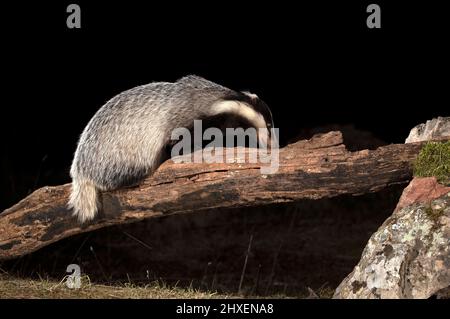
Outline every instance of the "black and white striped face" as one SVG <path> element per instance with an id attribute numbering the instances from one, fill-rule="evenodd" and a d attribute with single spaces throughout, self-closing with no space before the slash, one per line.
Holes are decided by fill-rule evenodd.
<path id="1" fill-rule="evenodd" d="M 256 95 L 248 92 L 243 92 L 243 94 L 247 97 L 251 99 L 246 102 L 251 105 L 255 111 L 261 114 L 265 120 L 267 129 L 270 131 L 271 128 L 274 128 L 273 117 L 271 112 L 267 104 Z"/>
<path id="2" fill-rule="evenodd" d="M 264 145 L 269 145 L 269 143 L 272 131 L 271 130 L 274 126 L 272 114 L 266 103 L 260 99 L 257 95 L 246 92 L 236 92 L 235 94 L 229 95 L 213 106 L 213 114 L 217 114 L 230 113 L 243 118 L 250 123 L 257 129 L 267 129 L 266 133 L 262 130 L 258 130 L 259 137 Z"/>

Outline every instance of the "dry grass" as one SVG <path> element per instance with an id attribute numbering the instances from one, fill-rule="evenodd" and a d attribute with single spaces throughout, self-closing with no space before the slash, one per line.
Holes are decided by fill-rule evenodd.
<path id="1" fill-rule="evenodd" d="M 39 299 L 43 298 L 50 299 L 127 299 L 164 299 L 177 298 L 199 299 L 222 298 L 238 298 L 239 296 L 224 295 L 213 292 L 205 292 L 189 288 L 167 287 L 164 284 L 157 282 L 144 286 L 139 286 L 131 284 L 124 284 L 116 286 L 108 285 L 91 284 L 88 277 L 82 277 L 82 284 L 80 289 L 71 289 L 67 287 L 65 281 L 58 282 L 45 279 L 33 279 L 17 278 L 4 274 L 0 275 L 0 298 L 13 299 L 20 299 L 24 298 L 29 299 Z"/>
<path id="2" fill-rule="evenodd" d="M 71 289 L 66 286 L 65 278 L 59 282 L 47 279 L 42 279 L 20 278 L 5 274 L 0 274 L 0 299 L 217 299 L 233 299 L 250 297 L 253 298 L 262 298 L 262 296 L 246 296 L 242 294 L 229 294 L 206 291 L 190 288 L 170 287 L 161 282 L 156 281 L 145 286 L 141 285 L 127 284 L 107 285 L 95 284 L 91 283 L 88 276 L 81 277 L 82 283 L 81 288 L 77 289 Z M 334 291 L 326 287 L 319 289 L 311 294 L 302 296 L 297 296 L 297 298 L 323 298 L 327 299 L 332 297 Z M 278 299 L 293 298 L 282 294 L 267 296 L 263 298 L 269 298 Z"/>

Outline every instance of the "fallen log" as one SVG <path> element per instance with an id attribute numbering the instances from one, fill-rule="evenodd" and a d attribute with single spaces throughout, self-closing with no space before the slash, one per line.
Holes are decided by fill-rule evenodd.
<path id="1" fill-rule="evenodd" d="M 101 194 L 103 208 L 96 219 L 91 222 L 80 225 L 67 207 L 67 201 L 70 190 L 70 184 L 40 188 L 12 207 L 0 214 L 0 260 L 12 259 L 32 252 L 67 237 L 109 226 L 134 222 L 164 215 L 197 211 L 226 207 L 258 206 L 271 203 L 289 202 L 304 199 L 314 199 L 329 198 L 344 194 L 358 195 L 378 191 L 391 185 L 409 182 L 412 176 L 411 164 L 421 149 L 421 143 L 387 145 L 374 150 L 366 150 L 350 152 L 346 149 L 340 132 L 331 132 L 292 144 L 280 149 L 279 154 L 279 169 L 277 173 L 269 175 L 261 175 L 259 164 L 243 163 L 201 164 L 195 163 L 181 164 L 168 160 L 151 176 L 138 186 Z"/>

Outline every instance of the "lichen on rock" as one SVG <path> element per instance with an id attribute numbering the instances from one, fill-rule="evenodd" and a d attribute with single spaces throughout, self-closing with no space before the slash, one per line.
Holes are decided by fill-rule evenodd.
<path id="1" fill-rule="evenodd" d="M 434 187 L 439 190 L 426 200 L 414 193 L 424 191 L 416 187 L 423 184 L 418 178 L 409 189 L 405 191 L 399 204 L 403 202 L 408 205 L 399 205 L 393 213 L 370 239 L 363 252 L 360 262 L 338 287 L 335 293 L 334 298 L 428 298 L 437 292 L 450 286 L 450 187 Z M 414 194 L 413 199 L 404 199 L 409 195 Z"/>

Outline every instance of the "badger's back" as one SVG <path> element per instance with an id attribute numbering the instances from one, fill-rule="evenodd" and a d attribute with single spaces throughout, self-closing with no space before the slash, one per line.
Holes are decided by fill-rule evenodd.
<path id="1" fill-rule="evenodd" d="M 193 120 L 205 116 L 208 106 L 221 98 L 233 92 L 226 88 L 201 78 L 193 76 L 188 76 L 174 83 L 159 82 L 140 86 L 121 93 L 110 100 L 97 111 L 84 130 L 80 138 L 71 168 L 72 188 L 69 204 L 81 222 L 92 219 L 99 208 L 98 190 L 112 190 L 127 185 L 137 183 L 156 169 L 163 158 L 165 145 L 170 141 L 171 132 L 176 128 L 190 126 Z"/>

